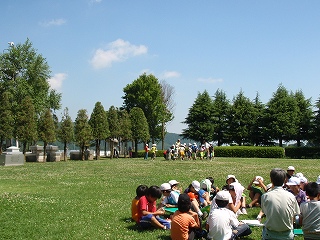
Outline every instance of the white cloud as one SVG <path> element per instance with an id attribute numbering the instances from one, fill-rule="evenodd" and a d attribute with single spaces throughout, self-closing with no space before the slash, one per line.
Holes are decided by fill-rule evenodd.
<path id="1" fill-rule="evenodd" d="M 66 23 L 66 20 L 62 18 L 58 18 L 60 19 L 53 19 L 49 21 L 45 21 L 40 23 L 40 25 L 45 27 L 54 26 L 58 26 L 62 25 Z"/>
<path id="2" fill-rule="evenodd" d="M 90 3 L 98 3 L 102 2 L 102 0 L 91 0 Z"/>
<path id="3" fill-rule="evenodd" d="M 163 73 L 163 77 L 164 79 L 173 78 L 177 78 L 181 76 L 182 75 L 178 72 L 174 71 L 166 71 Z"/>
<path id="4" fill-rule="evenodd" d="M 214 83 L 223 82 L 224 80 L 220 78 L 217 79 L 213 78 L 198 78 L 197 81 L 205 83 Z"/>
<path id="5" fill-rule="evenodd" d="M 146 46 L 142 45 L 134 45 L 127 41 L 125 41 L 121 39 L 117 39 L 117 40 L 108 44 L 106 49 L 104 49 L 100 48 L 96 50 L 93 57 L 91 61 L 92 66 L 96 69 L 100 69 L 104 68 L 109 67 L 111 66 L 113 62 L 121 62 L 127 60 L 128 58 L 144 54 L 146 54 L 148 50 Z"/>
<path id="6" fill-rule="evenodd" d="M 60 90 L 62 86 L 62 82 L 67 78 L 67 74 L 65 73 L 58 73 L 56 74 L 48 80 L 49 84 L 51 88 L 56 90 Z"/>

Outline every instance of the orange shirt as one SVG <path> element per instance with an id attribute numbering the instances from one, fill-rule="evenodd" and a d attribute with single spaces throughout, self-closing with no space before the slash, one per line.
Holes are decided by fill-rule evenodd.
<path id="1" fill-rule="evenodd" d="M 172 240 L 188 240 L 190 228 L 194 228 L 199 226 L 198 225 L 193 217 L 188 213 L 183 213 L 178 210 L 174 213 L 174 214 L 172 218 L 171 225 L 171 236 Z"/>
<path id="2" fill-rule="evenodd" d="M 132 219 L 137 222 L 138 222 L 138 209 L 139 199 L 134 198 L 132 201 L 131 209 Z"/>

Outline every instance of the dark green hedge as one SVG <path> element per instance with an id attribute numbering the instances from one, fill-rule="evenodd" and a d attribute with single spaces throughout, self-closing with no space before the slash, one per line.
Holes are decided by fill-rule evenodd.
<path id="1" fill-rule="evenodd" d="M 284 149 L 281 147 L 264 147 L 244 146 L 225 146 L 220 147 L 216 147 L 214 148 L 215 156 L 218 157 L 230 157 L 249 158 L 283 158 L 285 157 L 284 153 Z"/>
<path id="2" fill-rule="evenodd" d="M 286 147 L 285 149 L 285 153 L 286 157 L 296 159 L 319 159 L 320 157 L 320 147 Z"/>

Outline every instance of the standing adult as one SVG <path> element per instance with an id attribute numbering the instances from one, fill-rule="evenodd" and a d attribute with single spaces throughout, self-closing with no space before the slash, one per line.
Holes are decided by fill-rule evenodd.
<path id="1" fill-rule="evenodd" d="M 293 227 L 293 223 L 294 215 L 300 214 L 299 206 L 294 195 L 287 191 L 282 188 L 286 177 L 286 172 L 282 169 L 276 168 L 271 170 L 270 174 L 270 178 L 274 188 L 268 192 L 262 195 L 261 200 L 261 210 L 266 214 L 266 219 L 262 234 L 262 239 L 265 240 L 277 239 L 286 240 L 294 240 Z"/>

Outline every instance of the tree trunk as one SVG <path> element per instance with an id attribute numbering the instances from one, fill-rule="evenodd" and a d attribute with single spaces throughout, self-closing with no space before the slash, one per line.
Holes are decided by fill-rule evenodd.
<path id="1" fill-rule="evenodd" d="M 297 147 L 301 147 L 301 140 L 299 139 L 297 139 Z"/>
<path id="2" fill-rule="evenodd" d="M 282 147 L 283 146 L 282 141 L 282 137 L 280 137 L 279 140 L 279 146 Z"/>
<path id="3" fill-rule="evenodd" d="M 67 142 L 64 142 L 64 161 L 66 161 L 67 149 Z"/>
<path id="4" fill-rule="evenodd" d="M 46 160 L 47 155 L 46 157 L 46 151 L 47 143 L 48 142 L 44 141 L 44 148 L 43 153 L 44 151 L 43 155 L 44 154 L 43 158 L 43 162 L 46 162 L 47 158 Z"/>
<path id="5" fill-rule="evenodd" d="M 98 139 L 96 139 L 96 155 L 95 159 L 98 160 L 100 159 L 100 140 Z"/>
<path id="6" fill-rule="evenodd" d="M 164 146 L 165 132 L 165 126 L 163 121 L 162 123 L 162 140 L 161 138 L 162 142 L 162 150 L 164 150 Z"/>

